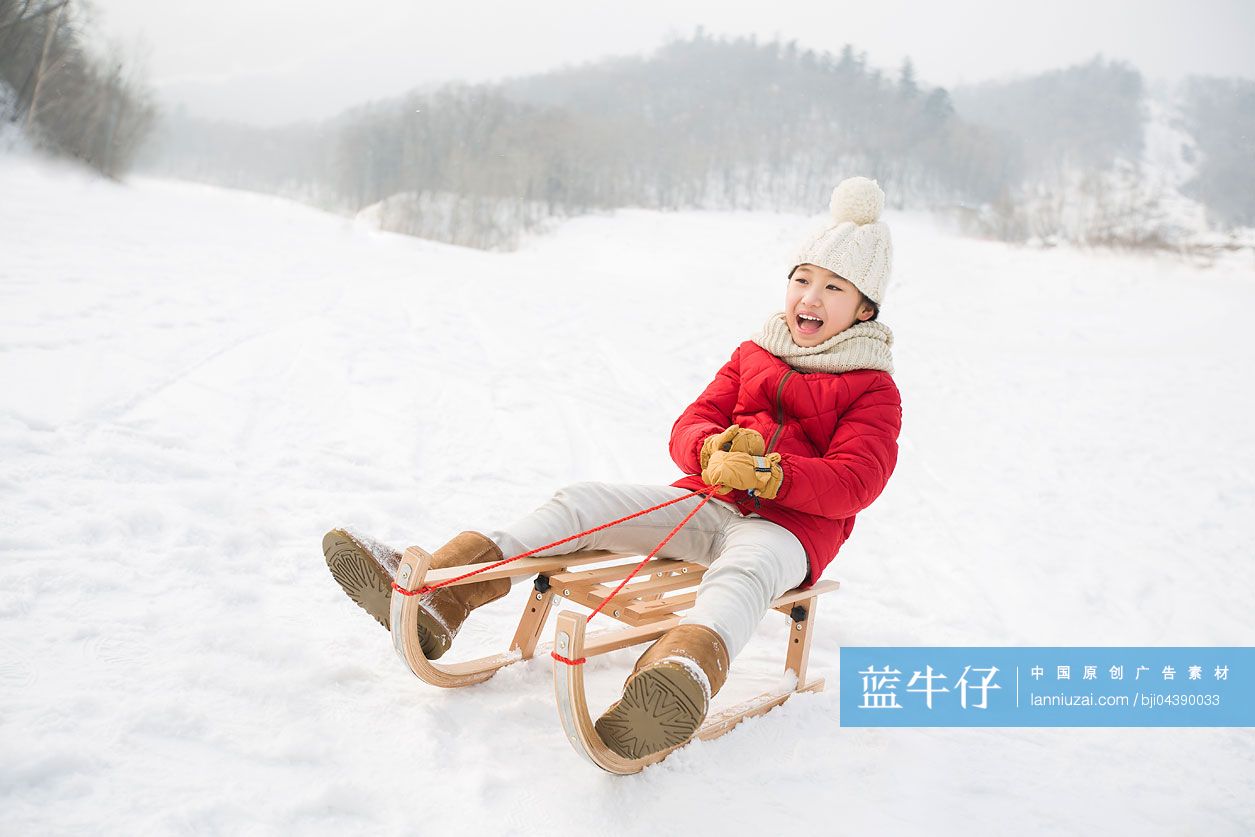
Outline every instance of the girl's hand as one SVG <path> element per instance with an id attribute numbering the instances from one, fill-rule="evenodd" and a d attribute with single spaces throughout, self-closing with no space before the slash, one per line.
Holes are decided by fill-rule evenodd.
<path id="1" fill-rule="evenodd" d="M 743 428 L 736 424 L 733 424 L 720 433 L 709 436 L 704 440 L 699 457 L 701 467 L 704 471 L 708 463 L 711 453 L 715 451 L 737 451 L 759 456 L 764 455 L 765 445 L 762 435 L 757 431 L 749 428 Z"/>
<path id="2" fill-rule="evenodd" d="M 701 475 L 704 483 L 722 486 L 716 493 L 725 494 L 734 489 L 753 490 L 757 496 L 772 500 L 777 494 L 784 478 L 780 462 L 781 456 L 777 451 L 764 456 L 738 451 L 726 451 L 716 450 L 711 453 L 708 462 Z"/>

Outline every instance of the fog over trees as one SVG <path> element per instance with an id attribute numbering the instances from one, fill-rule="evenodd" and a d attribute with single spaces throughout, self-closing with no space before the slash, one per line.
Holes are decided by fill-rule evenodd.
<path id="1" fill-rule="evenodd" d="M 699 27 L 690 37 L 674 39 L 647 56 L 615 57 L 490 84 L 453 83 L 417 88 L 402 97 L 366 103 L 326 120 L 266 129 L 167 113 L 135 159 L 141 171 L 290 196 L 339 213 L 368 216 L 385 229 L 481 248 L 511 248 L 522 234 L 560 218 L 621 207 L 779 210 L 815 213 L 839 179 L 858 172 L 884 184 L 891 207 L 936 210 L 974 234 L 1007 239 L 1170 247 L 1183 233 L 1142 170 L 1149 96 L 1141 72 L 1126 63 L 1095 57 L 1085 63 L 1031 76 L 948 89 L 930 85 L 909 58 L 892 70 L 871 66 L 853 44 L 831 53 L 787 42 L 709 36 Z M 1195 77 L 1177 98 L 1178 120 L 1192 139 L 1179 150 L 1193 168 L 1179 192 L 1203 204 L 1209 223 L 1219 226 L 1255 225 L 1255 81 Z M 120 171 L 151 124 L 152 107 L 119 76 L 86 73 L 97 93 L 75 97 L 63 78 L 54 106 L 39 106 L 36 121 L 102 170 Z M 4 78 L 27 104 L 35 97 L 30 75 L 48 24 L 30 20 L 13 61 L 6 51 Z M 46 20 L 55 4 L 0 0 L 2 15 Z"/>
<path id="2" fill-rule="evenodd" d="M 1196 139 L 1201 156 L 1197 173 L 1184 187 L 1185 193 L 1202 201 L 1224 222 L 1232 225 L 1255 226 L 1255 81 L 1248 79 L 1230 79 L 1196 77 L 1189 79 L 1186 87 L 1185 112 L 1191 132 Z"/>

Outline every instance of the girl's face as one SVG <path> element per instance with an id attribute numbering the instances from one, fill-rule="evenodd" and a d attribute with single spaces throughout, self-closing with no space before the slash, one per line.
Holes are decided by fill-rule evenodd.
<path id="1" fill-rule="evenodd" d="M 862 295 L 856 286 L 832 271 L 810 264 L 803 264 L 796 267 L 791 275 L 786 293 L 785 308 L 786 320 L 794 342 L 800 346 L 806 347 L 818 345 L 856 323 L 868 319 L 875 312 L 864 303 Z"/>

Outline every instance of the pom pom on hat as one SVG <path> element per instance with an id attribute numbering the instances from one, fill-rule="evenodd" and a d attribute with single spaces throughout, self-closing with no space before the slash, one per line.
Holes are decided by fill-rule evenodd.
<path id="1" fill-rule="evenodd" d="M 880 218 L 885 202 L 885 194 L 876 180 L 861 176 L 843 179 L 833 190 L 829 207 L 831 218 L 823 228 L 808 235 L 790 262 L 790 273 L 799 264 L 807 263 L 828 269 L 855 285 L 863 294 L 878 305 L 882 304 L 892 269 L 893 248 L 889 228 Z"/>
<path id="2" fill-rule="evenodd" d="M 841 181 L 833 190 L 829 206 L 833 223 L 837 224 L 848 221 L 861 225 L 872 223 L 878 220 L 884 205 L 885 194 L 876 181 L 862 176 L 855 176 Z"/>

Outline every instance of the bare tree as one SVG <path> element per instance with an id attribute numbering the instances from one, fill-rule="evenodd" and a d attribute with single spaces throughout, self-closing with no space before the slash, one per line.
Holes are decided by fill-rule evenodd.
<path id="1" fill-rule="evenodd" d="M 32 0 L 0 0 L 0 81 L 16 92 L 14 119 L 21 119 L 27 133 L 51 150 L 81 159 L 105 175 L 117 177 L 124 171 L 153 124 L 157 112 L 150 95 L 130 70 L 131 62 L 123 56 L 121 48 L 111 45 L 104 56 L 92 55 L 86 48 L 84 34 L 89 25 L 91 8 L 84 0 L 47 2 Z"/>

